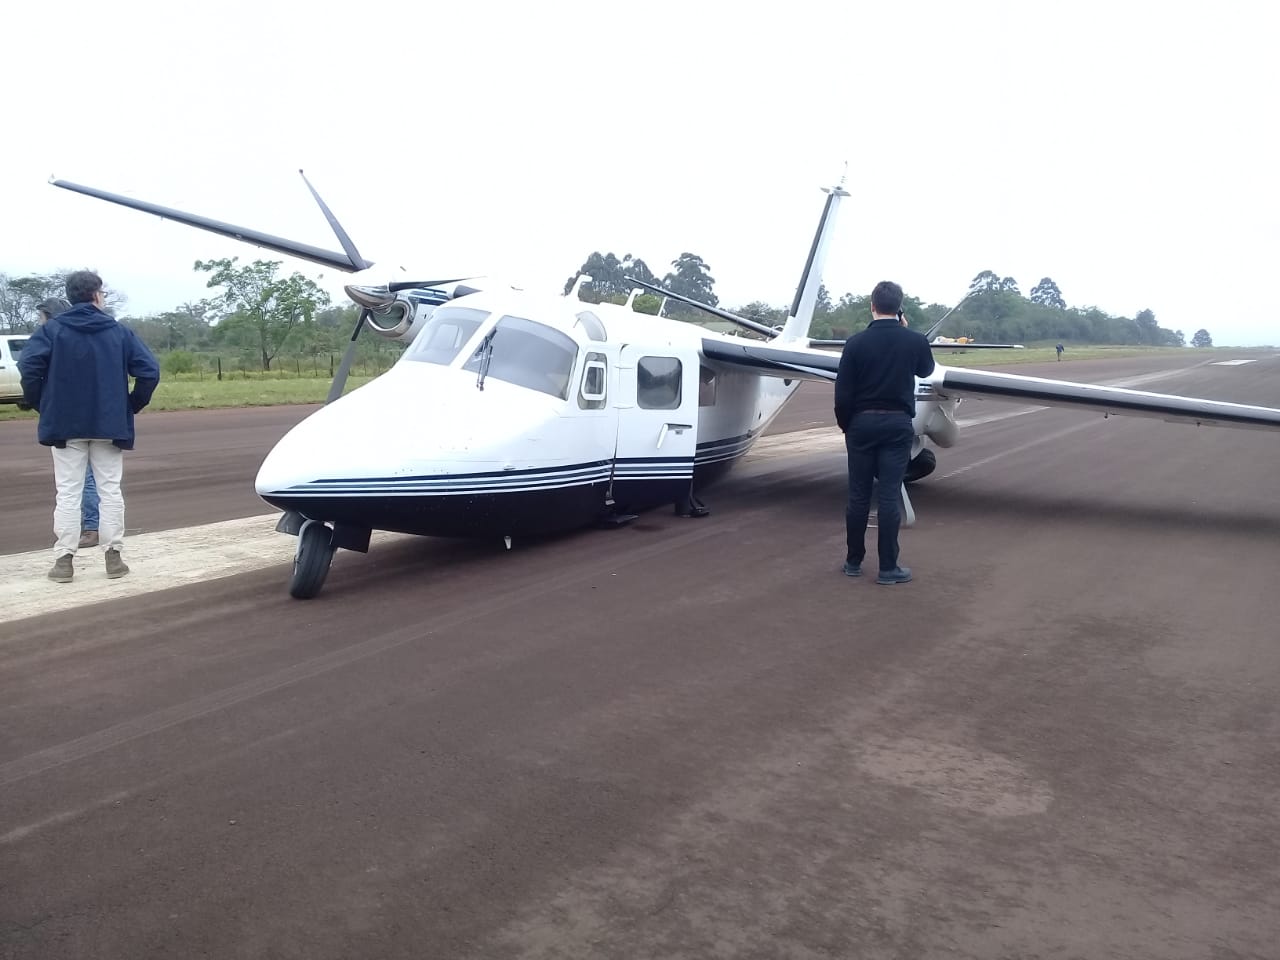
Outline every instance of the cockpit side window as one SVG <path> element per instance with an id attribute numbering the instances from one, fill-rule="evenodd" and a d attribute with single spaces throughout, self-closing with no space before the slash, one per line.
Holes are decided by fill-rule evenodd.
<path id="1" fill-rule="evenodd" d="M 578 406 L 582 409 L 592 410 L 604 408 L 606 403 L 607 367 L 606 356 L 602 353 L 589 352 L 586 356 L 578 398 Z"/>
<path id="2" fill-rule="evenodd" d="M 442 307 L 436 309 L 405 352 L 404 360 L 446 365 L 450 364 L 488 316 L 488 312 L 479 309 L 459 307 Z"/>
<path id="3" fill-rule="evenodd" d="M 564 333 L 542 324 L 514 316 L 503 316 L 483 342 L 462 367 L 465 371 L 480 372 L 485 352 L 489 353 L 485 376 L 542 392 L 560 399 L 567 399 L 571 377 L 577 356 L 577 344 Z"/>

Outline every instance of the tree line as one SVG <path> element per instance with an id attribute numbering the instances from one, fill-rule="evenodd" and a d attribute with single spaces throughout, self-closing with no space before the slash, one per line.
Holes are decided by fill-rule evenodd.
<path id="1" fill-rule="evenodd" d="M 194 270 L 207 274 L 211 297 L 182 303 L 169 310 L 149 315 L 130 315 L 123 309 L 128 300 L 122 294 L 108 290 L 107 311 L 134 330 L 160 358 L 166 373 L 185 373 L 226 361 L 242 368 L 270 371 L 287 359 L 290 367 L 306 365 L 317 371 L 345 348 L 358 313 L 354 304 L 333 306 L 329 294 L 313 280 L 297 272 L 284 276 L 281 261 L 256 260 L 244 265 L 234 258 L 195 262 Z M 66 270 L 14 278 L 0 273 L 0 325 L 11 332 L 30 333 L 39 322 L 35 306 L 50 296 L 64 296 Z M 374 336 L 360 340 L 356 363 L 372 364 L 383 352 L 396 352 L 401 345 Z"/>
<path id="2" fill-rule="evenodd" d="M 1187 346 L 1185 333 L 1159 326 L 1151 309 L 1142 309 L 1133 318 L 1111 315 L 1094 306 L 1069 307 L 1056 282 L 1045 276 L 1024 297 L 1015 279 L 984 269 L 973 278 L 968 292 L 939 333 L 984 342 L 1068 341 L 1077 343 L 1160 346 Z M 634 286 L 627 277 L 645 280 L 712 306 L 719 305 L 708 263 L 694 253 L 682 253 L 672 264 L 672 270 L 658 281 L 642 259 L 593 252 L 565 285 L 566 294 L 580 275 L 590 275 L 593 282 L 580 288 L 583 301 L 624 303 Z M 844 339 L 865 328 L 871 321 L 869 294 L 845 293 L 834 301 L 824 285 L 818 293 L 811 335 L 821 339 Z M 927 329 L 951 310 L 951 306 L 924 302 L 908 294 L 903 307 L 915 329 Z M 786 320 L 789 308 L 756 301 L 729 310 L 734 313 L 775 327 Z M 659 295 L 644 295 L 633 301 L 636 310 L 687 319 L 694 310 L 678 303 L 665 303 Z M 1193 333 L 1189 344 L 1199 347 L 1213 346 L 1209 332 L 1202 328 Z"/>
<path id="3" fill-rule="evenodd" d="M 333 305 L 327 292 L 301 273 L 283 274 L 281 261 L 257 260 L 245 264 L 234 258 L 195 262 L 193 269 L 207 275 L 212 296 L 151 315 L 133 316 L 126 313 L 127 296 L 108 288 L 107 310 L 133 329 L 160 356 L 168 374 L 196 370 L 212 355 L 225 355 L 242 367 L 270 371 L 282 361 L 298 367 L 304 362 L 315 370 L 345 348 L 358 314 L 354 304 Z M 940 333 L 985 342 L 1067 341 L 1077 343 L 1161 346 L 1186 346 L 1184 332 L 1160 327 L 1152 310 L 1142 309 L 1134 317 L 1114 316 L 1092 306 L 1069 306 L 1054 280 L 1045 276 L 1024 296 L 1013 278 L 984 269 L 975 276 L 967 293 Z M 633 279 L 646 281 L 711 306 L 720 306 L 709 264 L 697 254 L 683 251 L 660 279 L 642 259 L 596 251 L 564 282 L 566 295 L 584 273 L 593 279 L 578 290 L 582 301 L 625 303 L 635 288 Z M 0 273 L 0 326 L 11 333 L 32 332 L 37 324 L 36 305 L 48 297 L 64 295 L 64 270 L 14 277 Z M 869 294 L 844 293 L 834 301 L 825 286 L 819 290 L 811 336 L 824 339 L 844 339 L 866 327 L 871 320 Z M 634 298 L 633 307 L 640 312 L 702 323 L 711 317 L 696 309 L 648 292 Z M 915 329 L 927 329 L 951 308 L 907 296 L 904 309 Z M 757 301 L 732 308 L 732 312 L 772 326 L 784 323 L 789 308 Z M 371 336 L 360 341 L 357 362 L 372 363 L 385 351 L 394 354 L 404 345 Z M 1212 346 L 1209 332 L 1202 328 L 1191 335 L 1191 346 Z"/>

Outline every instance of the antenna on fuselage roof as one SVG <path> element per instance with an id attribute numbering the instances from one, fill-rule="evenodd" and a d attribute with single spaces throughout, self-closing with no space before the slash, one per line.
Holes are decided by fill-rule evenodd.
<path id="1" fill-rule="evenodd" d="M 637 287 L 632 289 L 625 304 L 625 307 L 634 309 L 634 302 L 638 296 L 643 292 L 642 288 Z"/>

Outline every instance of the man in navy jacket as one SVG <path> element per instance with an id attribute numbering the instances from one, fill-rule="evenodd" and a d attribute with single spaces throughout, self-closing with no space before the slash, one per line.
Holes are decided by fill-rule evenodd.
<path id="1" fill-rule="evenodd" d="M 48 576 L 57 582 L 71 582 L 74 574 L 73 559 L 80 541 L 80 507 L 87 463 L 93 469 L 100 499 L 100 540 L 106 547 L 106 571 L 109 578 L 122 577 L 130 571 L 121 556 L 124 537 L 124 504 L 121 488 L 124 450 L 134 447 L 134 415 L 148 404 L 160 378 L 159 364 L 147 346 L 128 328 L 103 311 L 103 282 L 95 272 L 79 271 L 67 277 L 66 294 L 73 307 L 40 326 L 23 348 L 18 362 L 25 402 L 39 412 L 38 442 L 52 448 L 57 495 L 54 515 L 55 563 Z M 128 378 L 135 378 L 131 392 Z"/>

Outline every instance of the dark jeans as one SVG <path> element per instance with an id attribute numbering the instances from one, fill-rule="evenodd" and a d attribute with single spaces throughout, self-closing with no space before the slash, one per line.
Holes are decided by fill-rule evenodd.
<path id="1" fill-rule="evenodd" d="M 879 570 L 894 570 L 898 565 L 898 535 L 900 524 L 900 491 L 914 439 L 912 420 L 906 413 L 863 412 L 854 416 L 845 437 L 848 460 L 848 501 L 846 510 L 847 562 L 860 565 L 865 555 L 864 540 L 869 516 L 872 488 L 878 477 L 878 548 Z"/>
<path id="2" fill-rule="evenodd" d="M 81 514 L 82 518 L 81 525 L 81 530 L 99 530 L 99 510 L 100 500 L 91 466 L 87 468 L 82 503 Z"/>

